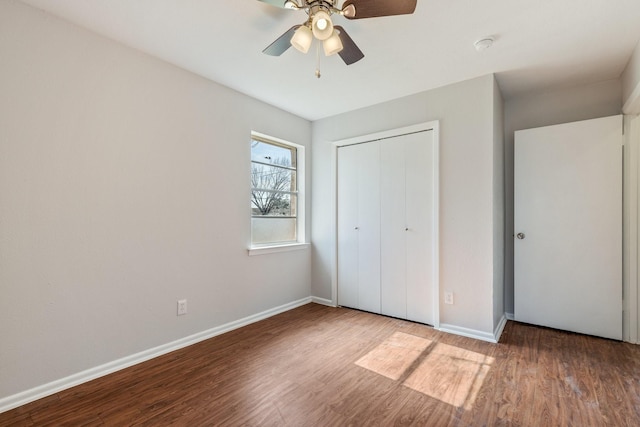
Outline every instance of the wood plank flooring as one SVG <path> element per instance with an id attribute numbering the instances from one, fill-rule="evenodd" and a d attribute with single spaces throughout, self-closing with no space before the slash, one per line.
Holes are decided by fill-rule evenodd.
<path id="1" fill-rule="evenodd" d="M 59 393 L 0 415 L 0 426 L 100 425 L 119 426 L 139 425 L 232 426 L 382 426 L 395 425 L 432 426 L 640 426 L 640 346 L 509 322 L 498 345 L 441 333 L 427 326 L 351 310 L 310 304 Z"/>

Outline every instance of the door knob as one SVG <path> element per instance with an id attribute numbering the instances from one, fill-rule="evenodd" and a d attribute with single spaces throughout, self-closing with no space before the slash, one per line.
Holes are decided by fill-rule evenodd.
<path id="1" fill-rule="evenodd" d="M 359 230 L 359 227 L 355 226 L 357 227 L 354 227 L 354 230 Z"/>
<path id="2" fill-rule="evenodd" d="M 516 237 L 521 240 L 525 239 L 525 237 L 526 237 L 524 233 L 521 232 L 517 234 Z"/>

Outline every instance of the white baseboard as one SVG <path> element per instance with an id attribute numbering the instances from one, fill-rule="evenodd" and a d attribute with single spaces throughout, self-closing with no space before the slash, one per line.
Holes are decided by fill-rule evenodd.
<path id="1" fill-rule="evenodd" d="M 286 304 L 198 333 L 180 339 L 163 345 L 140 352 L 75 374 L 4 398 L 0 399 L 0 413 L 10 410 L 23 405 L 81 384 L 149 360 L 154 358 L 208 339 L 293 309 L 314 301 L 310 296 L 297 301 Z"/>
<path id="2" fill-rule="evenodd" d="M 494 336 L 496 344 L 498 342 L 499 342 L 501 336 L 507 323 L 507 317 L 504 313 L 494 331 Z"/>
<path id="3" fill-rule="evenodd" d="M 505 313 L 505 315 L 508 321 L 509 320 L 514 321 L 515 319 L 514 313 L 507 313 L 509 312 Z"/>
<path id="4" fill-rule="evenodd" d="M 336 306 L 332 301 L 332 300 L 316 297 L 311 297 L 311 301 L 315 303 L 331 307 L 336 307 Z"/>
<path id="5" fill-rule="evenodd" d="M 507 320 L 504 315 L 493 333 L 485 332 L 462 327 L 459 326 L 441 323 L 438 330 L 444 332 L 488 342 L 493 343 L 497 343 L 503 330 Z"/>

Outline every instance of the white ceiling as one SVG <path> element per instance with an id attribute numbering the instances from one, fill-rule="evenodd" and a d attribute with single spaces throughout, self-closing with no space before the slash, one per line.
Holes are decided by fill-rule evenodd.
<path id="1" fill-rule="evenodd" d="M 419 0 L 414 15 L 352 20 L 334 15 L 334 24 L 343 26 L 365 54 L 365 59 L 347 67 L 338 56 L 320 58 L 321 78 L 315 78 L 316 56 L 314 47 L 306 56 L 292 48 L 278 58 L 261 54 L 263 49 L 292 26 L 306 20 L 305 12 L 280 9 L 255 0 L 22 0 L 27 3 L 110 38 L 310 120 L 314 120 L 490 73 L 495 73 L 505 99 L 534 91 L 566 87 L 619 78 L 640 36 L 640 0 Z M 473 42 L 487 35 L 496 38 L 493 48 L 476 53 Z"/>

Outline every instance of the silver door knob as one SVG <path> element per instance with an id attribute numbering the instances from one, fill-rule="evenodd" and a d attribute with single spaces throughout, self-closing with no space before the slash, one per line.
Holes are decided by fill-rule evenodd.
<path id="1" fill-rule="evenodd" d="M 359 230 L 359 227 L 354 227 L 355 230 Z"/>
<path id="2" fill-rule="evenodd" d="M 516 236 L 517 238 L 521 240 L 525 239 L 525 237 L 526 237 L 524 233 L 520 232 L 522 233 L 518 233 Z"/>

